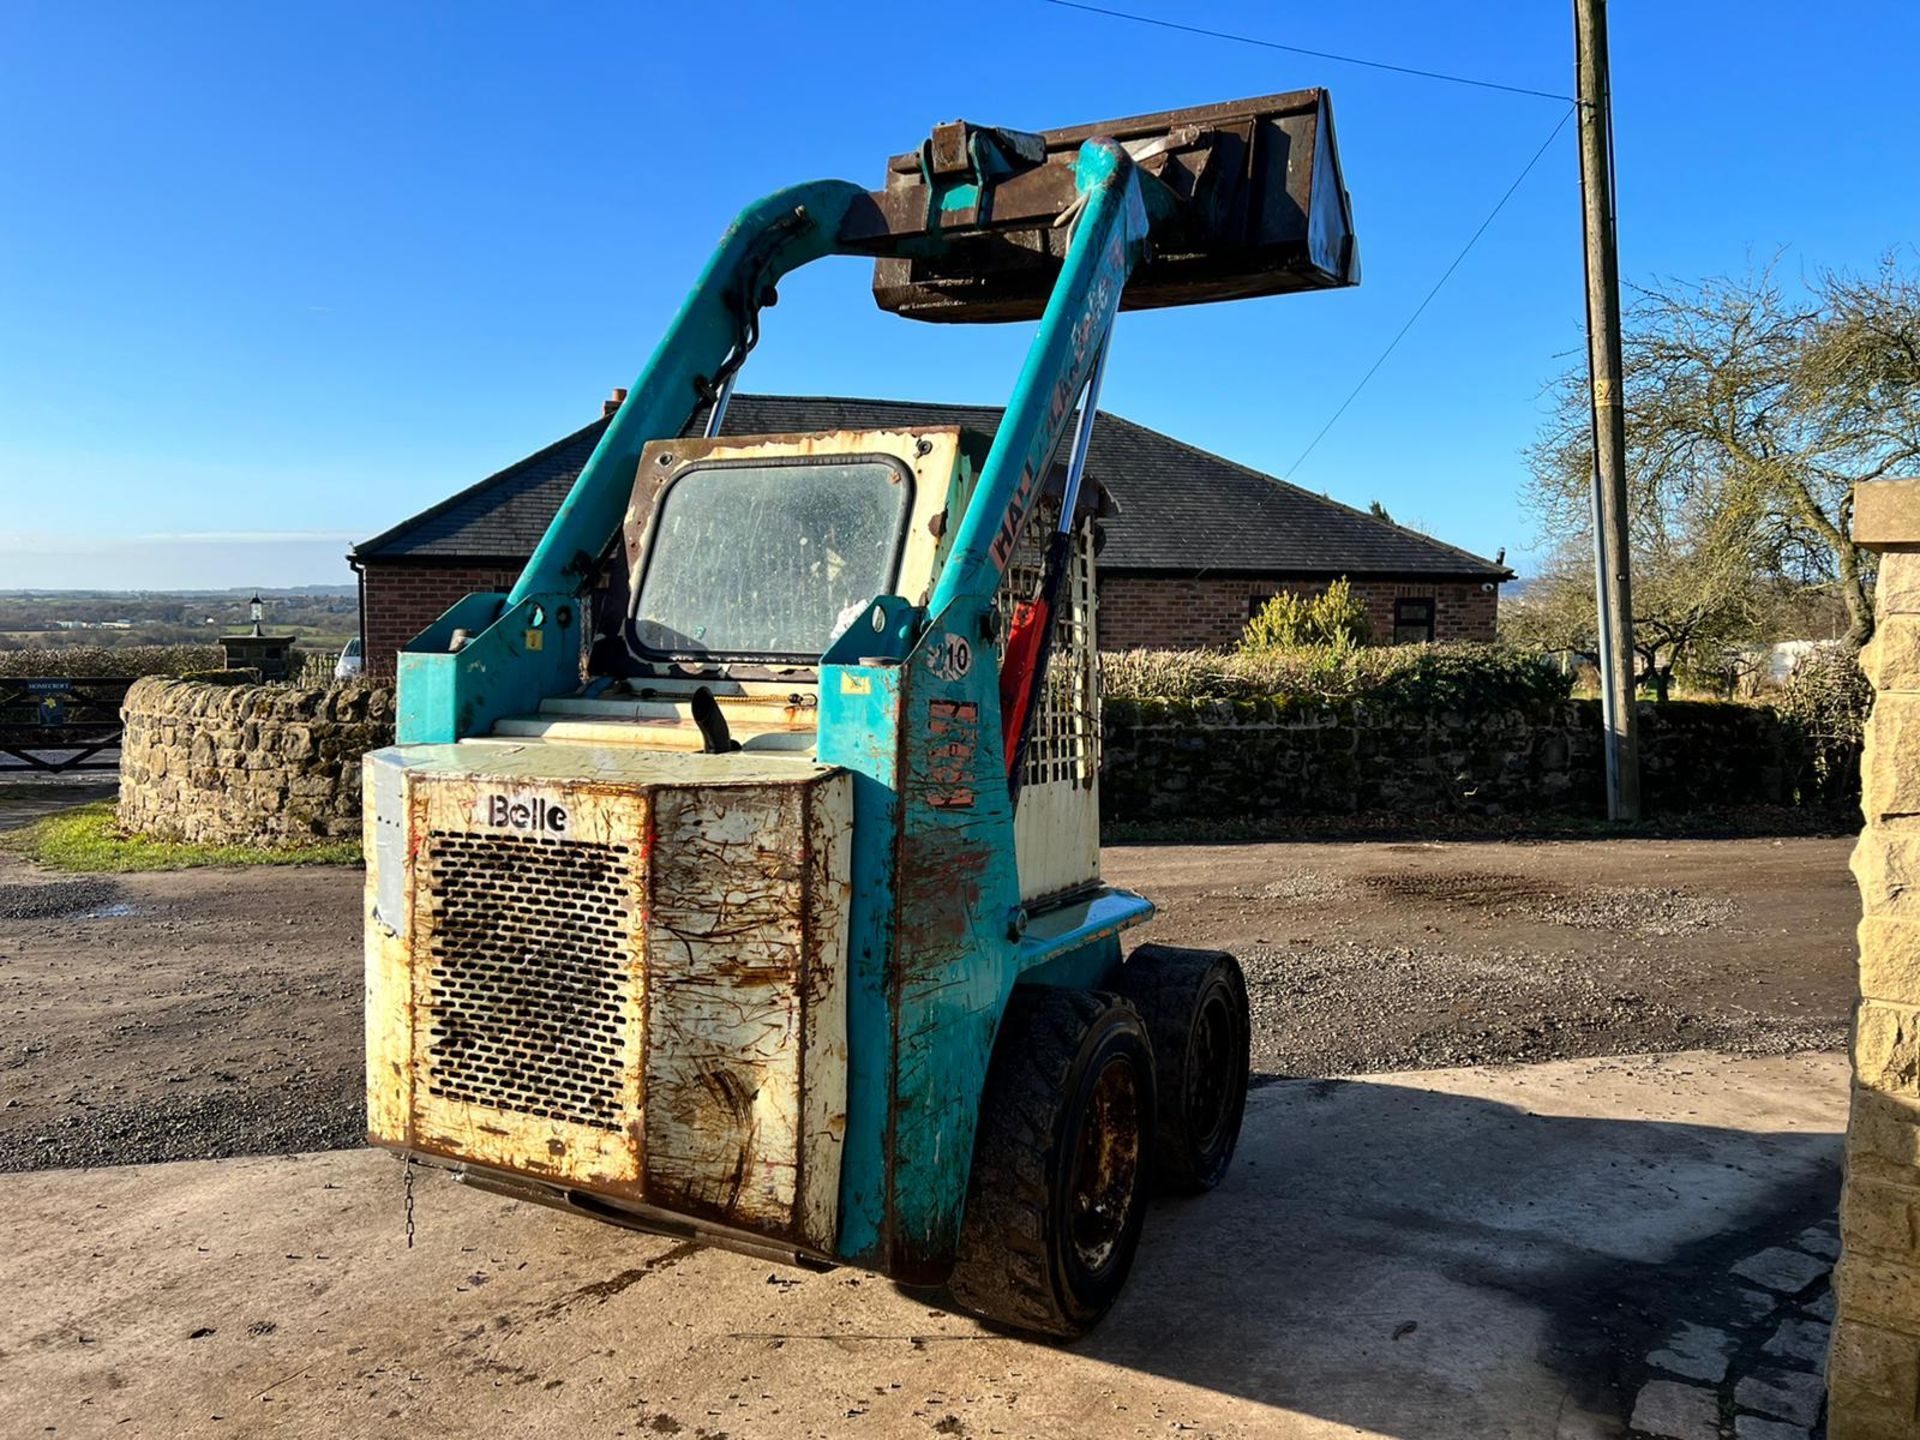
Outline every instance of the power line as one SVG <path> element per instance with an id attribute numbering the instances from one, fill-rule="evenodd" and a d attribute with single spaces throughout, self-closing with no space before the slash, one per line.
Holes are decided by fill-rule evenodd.
<path id="1" fill-rule="evenodd" d="M 1112 9 L 1076 0 L 1045 0 L 1049 4 L 1175 31 L 1420 78 L 1442 81 L 1478 88 L 1575 104 L 1574 97 L 1536 89 L 1329 52 Z"/>
<path id="2" fill-rule="evenodd" d="M 1569 107 L 1453 260 L 1432 286 L 1407 320 L 1288 470 L 1289 480 L 1341 417 L 1393 352 L 1447 282 L 1550 147 L 1578 107 L 1569 102 Z"/>

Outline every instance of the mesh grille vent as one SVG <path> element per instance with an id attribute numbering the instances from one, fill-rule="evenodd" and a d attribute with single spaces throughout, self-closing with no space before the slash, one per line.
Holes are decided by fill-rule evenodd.
<path id="1" fill-rule="evenodd" d="M 1036 701 L 1022 779 L 1023 787 L 1067 780 L 1078 786 L 1090 784 L 1098 767 L 1099 675 L 1094 636 L 1095 594 L 1093 525 L 1088 521 L 1076 533 L 1057 611 L 1050 659 L 1042 693 Z M 1005 571 L 996 599 L 1002 650 L 1016 604 L 1037 594 L 1043 571 L 1044 548 L 1058 518 L 1058 500 L 1037 504 Z"/>
<path id="2" fill-rule="evenodd" d="M 428 1091 L 438 1097 L 609 1130 L 621 1129 L 627 1044 L 624 1010 L 629 981 L 628 847 L 437 830 L 430 832 L 426 856 L 429 912 Z"/>

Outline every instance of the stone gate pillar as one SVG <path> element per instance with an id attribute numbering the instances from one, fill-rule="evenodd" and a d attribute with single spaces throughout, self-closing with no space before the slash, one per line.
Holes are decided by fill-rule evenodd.
<path id="1" fill-rule="evenodd" d="M 1861 658 L 1876 693 L 1863 764 L 1863 808 L 1866 824 L 1851 862 L 1861 890 L 1860 990 L 1853 1035 L 1853 1084 L 1841 1218 L 1844 1249 L 1834 1280 L 1837 1309 L 1829 1361 L 1829 1436 L 1831 1440 L 1910 1440 L 1920 1437 L 1920 479 L 1863 484 L 1855 489 L 1854 537 L 1880 556 L 1876 636 Z"/>

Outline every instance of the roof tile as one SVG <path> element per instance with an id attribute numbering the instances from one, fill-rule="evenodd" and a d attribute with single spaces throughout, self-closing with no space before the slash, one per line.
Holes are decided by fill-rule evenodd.
<path id="1" fill-rule="evenodd" d="M 1103 571 L 1207 572 L 1501 580 L 1511 573 L 1498 564 L 1253 470 L 1107 412 L 1095 431 L 1086 471 L 1116 500 L 1118 512 L 1107 519 Z M 521 560 L 531 554 L 607 425 L 602 418 L 353 549 L 354 560 Z M 737 394 L 723 428 L 728 436 L 957 423 L 990 432 L 999 425 L 1001 408 L 864 399 Z"/>

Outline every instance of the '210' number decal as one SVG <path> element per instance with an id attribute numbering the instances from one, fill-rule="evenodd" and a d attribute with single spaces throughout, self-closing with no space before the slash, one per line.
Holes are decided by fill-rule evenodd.
<path id="1" fill-rule="evenodd" d="M 929 670 L 939 679 L 950 681 L 962 679 L 970 672 L 973 661 L 972 647 L 963 636 L 948 634 L 930 649 L 927 662 Z"/>

